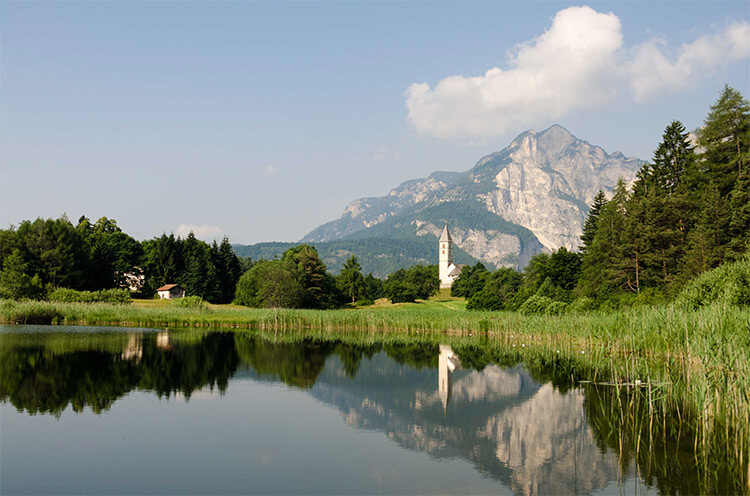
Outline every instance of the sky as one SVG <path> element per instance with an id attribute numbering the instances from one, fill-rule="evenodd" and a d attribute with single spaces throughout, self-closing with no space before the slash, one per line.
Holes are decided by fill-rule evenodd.
<path id="1" fill-rule="evenodd" d="M 574 3 L 552 2 L 367 2 L 363 1 L 309 2 L 42 2 L 0 2 L 0 228 L 29 219 L 67 216 L 75 223 L 80 216 L 115 218 L 122 229 L 140 240 L 172 232 L 185 236 L 191 230 L 207 241 L 227 235 L 233 243 L 298 240 L 316 226 L 339 217 L 349 200 L 383 195 L 402 182 L 441 170 L 466 171 L 484 155 L 500 150 L 522 131 L 560 124 L 579 137 L 610 151 L 650 159 L 665 127 L 675 118 L 691 129 L 698 128 L 726 83 L 750 97 L 750 1 L 646 1 Z"/>

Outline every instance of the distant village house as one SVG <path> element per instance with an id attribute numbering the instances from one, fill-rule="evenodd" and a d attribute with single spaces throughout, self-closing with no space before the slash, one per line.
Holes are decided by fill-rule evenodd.
<path id="1" fill-rule="evenodd" d="M 183 298 L 185 295 L 185 289 L 178 284 L 167 284 L 157 289 L 157 293 L 161 299 L 166 299 Z"/>

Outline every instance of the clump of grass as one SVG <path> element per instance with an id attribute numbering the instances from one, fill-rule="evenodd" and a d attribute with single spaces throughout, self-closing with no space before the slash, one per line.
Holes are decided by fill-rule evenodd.
<path id="1" fill-rule="evenodd" d="M 207 305 L 201 297 L 197 296 L 186 296 L 182 298 L 178 298 L 170 300 L 170 306 L 177 308 L 183 308 L 204 310 L 204 309 L 208 308 Z"/>
<path id="2" fill-rule="evenodd" d="M 3 322 L 14 324 L 35 324 L 40 325 L 60 323 L 64 321 L 64 315 L 58 308 L 39 301 L 22 301 L 18 302 L 10 300 L 3 300 L 0 304 L 0 317 Z"/>

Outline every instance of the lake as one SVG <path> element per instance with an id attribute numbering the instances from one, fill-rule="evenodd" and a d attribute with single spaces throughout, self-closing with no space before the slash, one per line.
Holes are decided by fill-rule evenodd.
<path id="1" fill-rule="evenodd" d="M 553 362 L 493 363 L 482 358 L 482 350 L 431 342 L 377 342 L 350 343 L 289 336 L 277 339 L 251 332 L 185 331 L 59 326 L 0 326 L 0 493 L 5 494 L 186 494 L 190 493 L 335 494 L 624 494 L 696 492 L 695 456 L 689 432 L 678 432 L 669 418 L 656 428 L 643 418 L 644 407 L 631 409 L 626 424 L 612 413 L 635 401 L 637 394 L 579 383 Z"/>

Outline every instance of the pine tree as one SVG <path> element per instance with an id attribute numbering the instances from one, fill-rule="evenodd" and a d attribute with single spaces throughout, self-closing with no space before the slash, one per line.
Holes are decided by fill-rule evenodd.
<path id="1" fill-rule="evenodd" d="M 219 247 L 219 265 L 221 284 L 221 303 L 229 303 L 233 300 L 236 290 L 236 285 L 243 272 L 240 260 L 234 252 L 228 239 L 224 237 Z"/>
<path id="2" fill-rule="evenodd" d="M 663 287 L 672 283 L 682 269 L 687 235 L 690 225 L 687 177 L 692 174 L 695 166 L 695 155 L 684 126 L 678 121 L 672 121 L 663 133 L 662 140 L 654 154 L 653 163 L 645 166 L 639 171 L 627 207 L 626 232 L 624 248 L 630 261 L 629 267 L 631 274 L 630 280 L 634 281 L 634 291 L 639 292 L 644 287 Z"/>
<path id="3" fill-rule="evenodd" d="M 612 199 L 603 206 L 600 212 L 595 235 L 590 247 L 584 254 L 578 290 L 582 295 L 598 299 L 605 299 L 622 287 L 627 279 L 627 272 L 626 268 L 627 260 L 623 253 L 625 225 L 625 207 L 628 197 L 628 193 L 624 182 L 621 178 L 617 184 Z"/>
<path id="4" fill-rule="evenodd" d="M 351 299 L 352 304 L 359 299 L 365 294 L 366 290 L 365 279 L 361 272 L 361 267 L 356 257 L 352 255 L 345 263 L 338 279 L 339 284 L 344 295 Z"/>
<path id="5" fill-rule="evenodd" d="M 704 168 L 718 188 L 721 196 L 727 197 L 734 188 L 736 182 L 746 169 L 750 160 L 750 105 L 738 91 L 726 85 L 717 102 L 712 106 L 703 126 L 698 135 L 700 145 L 703 149 L 702 158 Z"/>
<path id="6" fill-rule="evenodd" d="M 730 196 L 730 202 L 731 217 L 729 225 L 729 240 L 727 248 L 727 254 L 728 258 L 735 260 L 739 258 L 750 249 L 750 171 L 743 169 Z"/>
<path id="7" fill-rule="evenodd" d="M 601 210 L 607 202 L 606 197 L 603 191 L 599 190 L 595 196 L 591 205 L 583 227 L 583 233 L 580 238 L 583 242 L 581 250 L 584 254 L 590 246 L 596 233 L 597 225 Z"/>
<path id="8" fill-rule="evenodd" d="M 703 174 L 703 182 L 708 185 L 709 196 L 698 216 L 704 233 L 709 233 L 713 239 L 709 269 L 726 259 L 735 259 L 747 249 L 748 235 L 750 228 L 749 197 L 750 129 L 750 105 L 740 92 L 726 85 L 717 102 L 712 106 L 703 128 L 699 131 L 699 142 L 704 151 L 700 157 L 700 170 Z"/>
<path id="9" fill-rule="evenodd" d="M 691 167 L 695 159 L 694 149 L 689 140 L 689 135 L 681 122 L 674 120 L 666 129 L 662 136 L 662 140 L 654 154 L 653 164 L 649 170 L 654 185 L 668 194 L 672 194 L 680 187 L 685 174 Z"/>
<path id="10" fill-rule="evenodd" d="M 36 275 L 32 277 L 27 273 L 28 265 L 24 260 L 20 250 L 16 249 L 8 256 L 4 260 L 2 271 L 0 271 L 0 298 L 18 299 L 31 298 L 39 298 L 43 292 L 40 278 Z"/>

